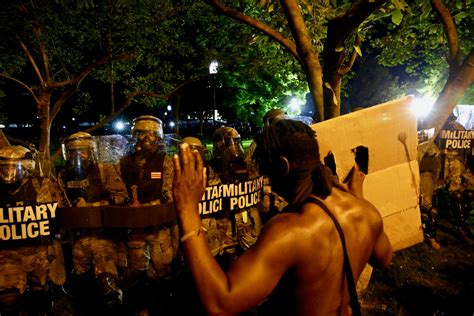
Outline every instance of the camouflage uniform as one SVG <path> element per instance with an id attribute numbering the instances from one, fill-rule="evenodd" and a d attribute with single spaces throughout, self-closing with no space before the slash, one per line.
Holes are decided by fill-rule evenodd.
<path id="1" fill-rule="evenodd" d="M 49 282 L 58 285 L 64 284 L 66 277 L 65 273 L 64 260 L 61 244 L 54 238 L 53 221 L 49 221 L 49 236 L 39 236 L 30 239 L 10 240 L 3 235 L 6 230 L 2 230 L 2 240 L 0 250 L 0 310 L 15 304 L 28 290 L 33 291 L 47 292 Z M 0 165 L 0 205 L 6 211 L 8 207 L 34 207 L 38 205 L 55 203 L 61 200 L 60 190 L 56 184 L 48 179 L 33 175 L 34 163 L 31 153 L 28 149 L 20 146 L 7 146 L 0 149 L 1 160 Z M 5 169 L 6 164 L 15 163 L 16 171 L 12 172 Z M 18 230 L 23 228 L 17 224 Z"/>
<path id="2" fill-rule="evenodd" d="M 260 232 L 262 223 L 261 222 L 260 214 L 263 205 L 261 201 L 260 203 L 234 211 L 226 210 L 224 205 L 224 211 L 201 218 L 203 225 L 207 230 L 208 238 L 211 250 L 214 256 L 219 255 L 224 256 L 224 264 L 228 263 L 241 253 L 251 247 L 256 241 Z M 259 177 L 257 169 L 252 165 L 247 163 L 244 159 L 244 155 L 240 141 L 240 136 L 235 129 L 228 127 L 223 127 L 215 130 L 214 137 L 213 158 L 209 163 L 208 186 L 223 184 L 237 183 L 254 179 Z"/>
<path id="3" fill-rule="evenodd" d="M 430 240 L 436 238 L 436 231 L 438 211 L 436 207 L 433 204 L 433 199 L 437 192 L 441 168 L 441 155 L 437 146 L 433 142 L 420 163 L 420 204 L 422 219 L 423 230 L 426 237 Z"/>
<path id="4" fill-rule="evenodd" d="M 163 141 L 163 134 L 161 122 L 158 118 L 151 116 L 142 116 L 135 119 L 132 129 L 132 134 L 136 140 L 135 151 L 120 160 L 118 166 L 121 177 L 127 188 L 129 196 L 128 206 L 137 207 L 159 205 L 172 202 L 172 184 L 174 171 L 173 160 L 167 155 Z M 173 281 L 177 259 L 179 243 L 179 232 L 176 219 L 171 222 L 158 226 L 151 226 L 140 228 L 134 228 L 129 230 L 127 245 L 129 273 L 129 282 L 133 283 L 138 280 L 137 286 L 141 289 L 134 292 L 145 290 L 149 286 L 144 283 L 151 281 L 159 288 L 150 291 L 157 291 L 168 292 L 168 286 L 164 283 Z M 137 300 L 144 300 L 144 297 L 138 297 Z"/>
<path id="5" fill-rule="evenodd" d="M 459 123 L 455 121 L 453 116 L 451 116 L 440 133 L 441 137 L 440 141 L 443 148 L 444 162 L 444 166 L 443 170 L 445 183 L 448 191 L 450 202 L 450 207 L 453 217 L 456 230 L 465 238 L 465 232 L 469 232 L 469 227 L 467 221 L 470 210 L 466 203 L 466 194 L 469 194 L 466 190 L 466 183 L 464 180 L 464 176 L 466 173 L 466 158 L 468 153 L 466 149 L 458 149 L 446 148 L 447 140 L 443 140 L 443 135 L 447 135 L 454 132 L 465 131 L 465 128 Z"/>
<path id="6" fill-rule="evenodd" d="M 73 229 L 72 254 L 73 273 L 77 284 L 72 284 L 81 295 L 88 295 L 91 289 L 79 287 L 79 283 L 86 283 L 79 278 L 84 278 L 91 274 L 95 276 L 96 289 L 103 302 L 111 307 L 122 302 L 122 291 L 117 284 L 119 280 L 119 271 L 124 269 L 127 265 L 125 246 L 121 240 L 120 231 L 110 229 L 79 227 Z M 60 182 L 66 193 L 67 201 L 70 207 L 87 208 L 98 208 L 122 200 L 126 192 L 124 186 L 120 195 L 118 190 L 112 194 L 105 186 L 105 181 L 110 184 L 112 176 L 111 171 L 115 168 L 108 168 L 97 162 L 95 141 L 91 135 L 80 131 L 68 137 L 63 144 L 63 153 L 66 165 L 59 175 Z M 82 216 L 87 216 L 86 210 Z"/>

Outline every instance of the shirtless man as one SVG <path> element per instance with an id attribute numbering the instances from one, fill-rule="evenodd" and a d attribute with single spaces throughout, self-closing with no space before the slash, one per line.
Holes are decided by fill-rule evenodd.
<path id="1" fill-rule="evenodd" d="M 382 216 L 371 203 L 341 188 L 333 187 L 326 167 L 321 164 L 318 145 L 313 130 L 303 123 L 283 119 L 273 126 L 266 127 L 261 138 L 258 142 L 256 155 L 264 171 L 270 175 L 273 189 L 290 203 L 290 208 L 272 218 L 264 227 L 256 243 L 235 261 L 227 272 L 222 271 L 210 252 L 198 211 L 198 203 L 204 191 L 206 180 L 202 160 L 197 152 L 191 152 L 187 145 L 181 146 L 182 166 L 178 157 L 174 157 L 175 170 L 173 194 L 178 213 L 185 258 L 190 268 L 202 302 L 209 315 L 235 315 L 261 303 L 268 297 L 268 302 L 280 302 L 281 306 L 277 306 L 278 315 L 349 315 L 349 293 L 343 267 L 343 252 L 340 237 L 332 220 L 319 205 L 309 202 L 307 198 L 312 197 L 322 202 L 333 213 L 343 230 L 355 284 L 367 262 L 376 267 L 387 267 L 391 262 L 392 248 L 383 228 Z"/>

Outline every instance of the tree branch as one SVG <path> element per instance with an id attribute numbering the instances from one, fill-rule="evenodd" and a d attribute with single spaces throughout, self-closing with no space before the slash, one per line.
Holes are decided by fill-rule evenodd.
<path id="1" fill-rule="evenodd" d="M 298 54 L 295 43 L 284 36 L 279 32 L 262 22 L 251 17 L 246 15 L 239 11 L 229 7 L 223 4 L 217 0 L 207 0 L 205 1 L 215 9 L 225 15 L 230 17 L 235 20 L 241 22 L 250 26 L 258 30 L 264 34 L 272 38 L 276 41 L 282 45 L 301 63 L 300 57 Z"/>
<path id="2" fill-rule="evenodd" d="M 39 24 L 40 23 L 35 23 L 34 29 L 34 33 L 37 40 L 39 44 L 39 47 L 42 58 L 44 70 L 45 82 L 49 82 L 50 78 L 49 71 L 49 60 L 46 48 L 43 40 L 42 39 L 41 32 L 41 28 Z"/>
<path id="3" fill-rule="evenodd" d="M 71 87 L 63 92 L 58 99 L 54 103 L 50 113 L 50 121 L 51 123 L 59 112 L 63 105 L 76 91 L 75 85 L 74 87 Z"/>
<path id="4" fill-rule="evenodd" d="M 343 15 L 335 18 L 329 21 L 328 26 L 327 39 L 325 43 L 323 54 L 325 62 L 325 69 L 333 69 L 334 73 L 338 71 L 344 61 L 345 55 L 343 48 L 346 41 L 352 33 L 356 31 L 360 24 L 364 22 L 371 14 L 382 6 L 387 0 L 360 0 Z"/>
<path id="5" fill-rule="evenodd" d="M 86 67 L 82 70 L 80 74 L 71 79 L 66 80 L 61 82 L 52 82 L 48 83 L 48 87 L 52 88 L 61 87 L 71 84 L 78 86 L 87 75 L 89 75 L 94 69 L 99 67 L 112 61 L 121 60 L 128 60 L 133 58 L 134 54 L 133 52 L 111 57 L 104 57 L 98 60 L 92 64 Z"/>
<path id="6" fill-rule="evenodd" d="M 37 76 L 39 80 L 41 88 L 42 87 L 44 87 L 44 80 L 42 75 L 38 68 L 36 63 L 33 58 L 25 44 L 20 40 L 20 42 L 19 42 L 21 47 L 27 56 Z"/>
<path id="7" fill-rule="evenodd" d="M 349 61 L 345 66 L 341 66 L 338 71 L 339 74 L 342 75 L 346 75 L 351 69 L 356 59 L 357 55 L 358 54 L 356 49 L 354 47 L 351 57 Z M 361 37 L 356 34 L 355 46 L 356 46 L 360 47 L 361 41 Z"/>
<path id="8" fill-rule="evenodd" d="M 431 0 L 431 5 L 438 15 L 443 25 L 445 33 L 447 37 L 449 48 L 450 53 L 448 59 L 448 64 L 455 69 L 459 66 L 460 53 L 458 37 L 456 26 L 452 17 L 449 11 L 443 3 L 442 0 Z"/>
<path id="9" fill-rule="evenodd" d="M 12 77 L 5 74 L 0 73 L 0 77 L 3 77 L 11 80 L 16 82 L 21 85 L 28 90 L 33 97 L 36 103 L 38 103 L 38 100 L 33 90 L 27 85 L 21 81 L 17 79 Z"/>

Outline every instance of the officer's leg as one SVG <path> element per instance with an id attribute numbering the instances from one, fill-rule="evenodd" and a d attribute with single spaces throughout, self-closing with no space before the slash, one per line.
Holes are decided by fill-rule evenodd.
<path id="1" fill-rule="evenodd" d="M 118 286 L 118 273 L 116 265 L 117 255 L 116 248 L 112 240 L 100 238 L 97 238 L 91 241 L 92 249 L 94 260 L 95 275 L 97 280 L 97 287 L 98 293 L 103 304 L 107 310 L 111 311 L 121 304 L 123 295 L 122 291 Z"/>
<path id="2" fill-rule="evenodd" d="M 0 260 L 0 313 L 17 310 L 20 307 L 21 299 L 26 290 L 26 272 L 23 266 L 21 258 L 15 258 L 19 255 L 14 253 L 14 251 L 2 251 L 0 253 L 2 260 Z"/>
<path id="3" fill-rule="evenodd" d="M 451 192 L 450 196 L 451 208 L 453 215 L 455 229 L 457 234 L 465 241 L 469 243 L 473 242 L 469 237 L 466 231 L 467 220 L 466 215 L 466 208 L 463 193 L 460 189 L 455 191 Z"/>

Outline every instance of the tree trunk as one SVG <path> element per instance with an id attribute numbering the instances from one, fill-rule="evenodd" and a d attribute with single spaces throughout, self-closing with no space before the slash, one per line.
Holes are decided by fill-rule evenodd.
<path id="1" fill-rule="evenodd" d="M 465 59 L 459 68 L 450 75 L 442 91 L 438 97 L 427 120 L 427 126 L 436 128 L 432 141 L 435 139 L 447 119 L 466 91 L 473 82 L 474 80 L 474 49 L 471 49 L 470 53 Z M 420 160 L 424 155 L 428 147 L 428 146 L 425 147 L 420 154 Z"/>
<path id="2" fill-rule="evenodd" d="M 50 130 L 51 126 L 50 113 L 50 104 L 52 92 L 46 89 L 43 89 L 38 97 L 38 101 L 37 108 L 40 121 L 40 136 L 39 155 L 40 153 L 39 161 L 42 172 L 44 172 L 44 176 L 49 177 L 51 172 L 50 149 Z"/>
<path id="3" fill-rule="evenodd" d="M 324 96 L 324 107 L 325 119 L 328 119 L 340 116 L 340 98 L 341 84 L 342 76 L 334 73 L 331 73 L 327 75 L 323 75 L 323 78 L 325 78 L 324 89 L 323 88 Z M 326 82 L 330 87 L 326 86 Z"/>
<path id="4" fill-rule="evenodd" d="M 281 2 L 291 30 L 294 38 L 299 58 L 307 78 L 309 89 L 317 111 L 316 110 L 312 118 L 316 121 L 321 121 L 325 119 L 323 95 L 323 82 L 322 69 L 318 55 L 313 45 L 307 29 L 297 1 L 293 0 L 286 0 Z"/>

